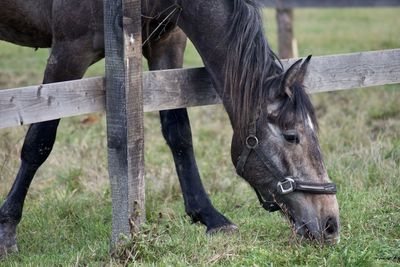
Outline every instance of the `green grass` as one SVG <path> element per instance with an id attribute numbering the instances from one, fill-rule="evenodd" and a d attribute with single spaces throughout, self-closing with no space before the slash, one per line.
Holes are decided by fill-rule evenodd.
<path id="1" fill-rule="evenodd" d="M 95 123 L 83 123 L 85 117 L 66 118 L 61 122 L 54 152 L 37 174 L 27 197 L 23 219 L 18 230 L 19 253 L 0 261 L 0 266 L 64 266 L 141 265 L 180 266 L 195 265 L 272 266 L 400 266 L 400 101 L 400 85 L 312 95 L 312 99 L 317 111 L 320 124 L 320 140 L 329 174 L 340 188 L 339 196 L 342 230 L 340 244 L 333 246 L 318 246 L 294 237 L 285 219 L 278 214 L 268 214 L 259 206 L 255 195 L 246 183 L 236 176 L 230 157 L 230 140 L 232 132 L 226 115 L 221 106 L 193 108 L 189 110 L 198 165 L 205 185 L 216 207 L 240 227 L 239 233 L 232 235 L 218 234 L 209 238 L 200 224 L 192 225 L 184 214 L 183 203 L 171 155 L 160 133 L 158 113 L 149 113 L 145 115 L 146 161 L 146 198 L 147 222 L 142 231 L 118 258 L 111 258 L 108 252 L 111 227 L 111 204 L 107 170 L 105 121 L 104 114 L 96 114 Z M 348 9 L 310 10 L 295 10 L 295 34 L 299 44 L 300 55 L 320 55 L 395 48 L 400 47 L 400 22 L 399 9 Z M 0 42 L 0 88 L 7 88 L 40 83 L 48 51 L 23 48 Z M 19 152 L 27 126 L 25 126 L 0 130 L 0 196 L 4 197 L 8 192 L 18 167 Z M 268 10 L 265 15 L 267 33 L 272 46 L 276 49 L 276 28 L 273 11 Z M 192 45 L 187 48 L 185 66 L 202 66 L 201 62 Z M 100 62 L 91 68 L 87 75 L 103 75 L 104 62 Z M 129 257 L 129 251 L 134 251 L 135 261 Z"/>

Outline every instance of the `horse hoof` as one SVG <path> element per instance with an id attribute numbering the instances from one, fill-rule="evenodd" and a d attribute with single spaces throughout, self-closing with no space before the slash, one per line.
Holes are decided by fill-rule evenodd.
<path id="1" fill-rule="evenodd" d="M 0 258 L 4 257 L 11 253 L 18 252 L 18 250 L 16 240 L 16 224 L 6 223 L 2 223 L 4 224 L 0 224 Z"/>
<path id="2" fill-rule="evenodd" d="M 0 259 L 3 258 L 12 253 L 16 253 L 18 252 L 18 248 L 16 244 L 13 245 L 9 247 L 4 246 L 0 245 Z"/>
<path id="3" fill-rule="evenodd" d="M 206 231 L 208 232 L 205 232 L 209 235 L 211 235 L 222 232 L 223 233 L 227 233 L 229 234 L 234 233 L 238 231 L 238 227 L 236 225 L 232 224 L 226 224 L 228 225 L 223 225 L 218 227 L 212 228 Z"/>

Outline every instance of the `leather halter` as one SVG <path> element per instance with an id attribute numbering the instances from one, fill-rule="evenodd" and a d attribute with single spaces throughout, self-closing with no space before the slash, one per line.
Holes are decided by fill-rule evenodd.
<path id="1" fill-rule="evenodd" d="M 245 141 L 245 146 L 241 154 L 238 159 L 236 170 L 239 175 L 243 177 L 244 169 L 248 158 L 253 150 L 260 161 L 262 162 L 276 180 L 276 190 L 279 195 L 285 195 L 297 191 L 313 194 L 336 194 L 337 190 L 335 183 L 315 183 L 302 181 L 296 177 L 290 176 L 285 176 L 277 167 L 271 159 L 267 157 L 259 145 L 259 141 L 256 134 L 257 124 L 256 126 L 257 119 L 254 122 L 250 124 L 249 133 Z M 281 209 L 279 205 L 275 200 L 273 196 L 270 196 L 267 200 L 262 196 L 259 191 L 255 188 L 257 196 L 263 208 L 270 212 L 276 211 Z"/>

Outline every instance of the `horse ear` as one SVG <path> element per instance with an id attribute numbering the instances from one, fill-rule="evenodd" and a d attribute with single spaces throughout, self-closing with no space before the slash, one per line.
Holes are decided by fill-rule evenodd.
<path id="1" fill-rule="evenodd" d="M 292 91 L 294 87 L 293 85 L 296 83 L 301 84 L 304 82 L 304 78 L 307 72 L 308 66 L 311 59 L 311 55 L 309 55 L 304 61 L 301 65 L 302 59 L 296 61 L 285 73 L 283 80 L 282 89 L 284 93 L 290 97 L 292 97 L 293 93 Z"/>
<path id="2" fill-rule="evenodd" d="M 303 84 L 305 76 L 306 76 L 308 68 L 312 55 L 309 55 L 304 61 L 302 64 L 298 73 L 297 82 L 300 82 L 298 83 Z"/>
<path id="3" fill-rule="evenodd" d="M 300 59 L 290 66 L 290 68 L 286 71 L 282 81 L 281 88 L 281 89 L 283 92 L 284 93 L 290 97 L 292 96 L 292 90 L 293 86 L 297 81 L 298 72 L 300 72 L 302 59 Z"/>

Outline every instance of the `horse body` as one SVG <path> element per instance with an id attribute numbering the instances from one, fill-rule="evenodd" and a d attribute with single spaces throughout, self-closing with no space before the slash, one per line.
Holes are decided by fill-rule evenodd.
<path id="1" fill-rule="evenodd" d="M 52 35 L 52 27 L 51 23 L 52 13 L 52 0 L 37 0 L 39 1 L 29 0 L 25 1 L 21 0 L 2 0 L 0 3 L 0 40 L 4 40 L 15 44 L 37 48 L 51 47 Z"/>
<path id="2" fill-rule="evenodd" d="M 260 17 L 252 3 L 242 0 L 179 1 L 179 5 L 173 0 L 142 0 L 143 24 L 143 40 L 147 39 L 168 14 L 172 14 L 156 38 L 151 38 L 142 49 L 151 70 L 182 67 L 187 34 L 197 48 L 229 115 L 234 131 L 232 143 L 232 159 L 240 175 L 244 177 L 255 190 L 261 201 L 267 199 L 285 209 L 299 233 L 317 239 L 334 240 L 338 235 L 339 223 L 336 196 L 316 190 L 312 195 L 302 192 L 279 196 L 276 191 L 276 178 L 281 180 L 289 175 L 299 177 L 298 186 L 302 186 L 301 181 L 320 183 L 330 182 L 323 165 L 315 132 L 316 122 L 312 107 L 302 87 L 307 64 L 297 64 L 285 73 L 275 61 L 276 57 L 270 49 L 263 34 Z M 103 0 L 64 0 L 0 0 L 0 39 L 17 44 L 32 47 L 52 47 L 43 81 L 49 83 L 81 78 L 89 66 L 104 57 L 103 12 Z M 160 111 L 162 132 L 173 155 L 184 198 L 186 213 L 194 220 L 205 224 L 208 232 L 223 230 L 233 230 L 237 227 L 214 208 L 203 187 L 194 157 L 190 125 L 186 109 Z M 47 158 L 54 144 L 59 119 L 30 125 L 21 153 L 21 165 L 12 188 L 0 210 L 0 256 L 16 249 L 16 228 L 21 218 L 23 205 L 28 188 L 37 170 Z M 255 151 L 247 149 L 249 140 L 248 131 L 250 125 L 254 125 L 258 147 Z M 261 150 L 268 162 L 259 156 Z M 292 140 L 300 140 L 296 145 Z"/>

